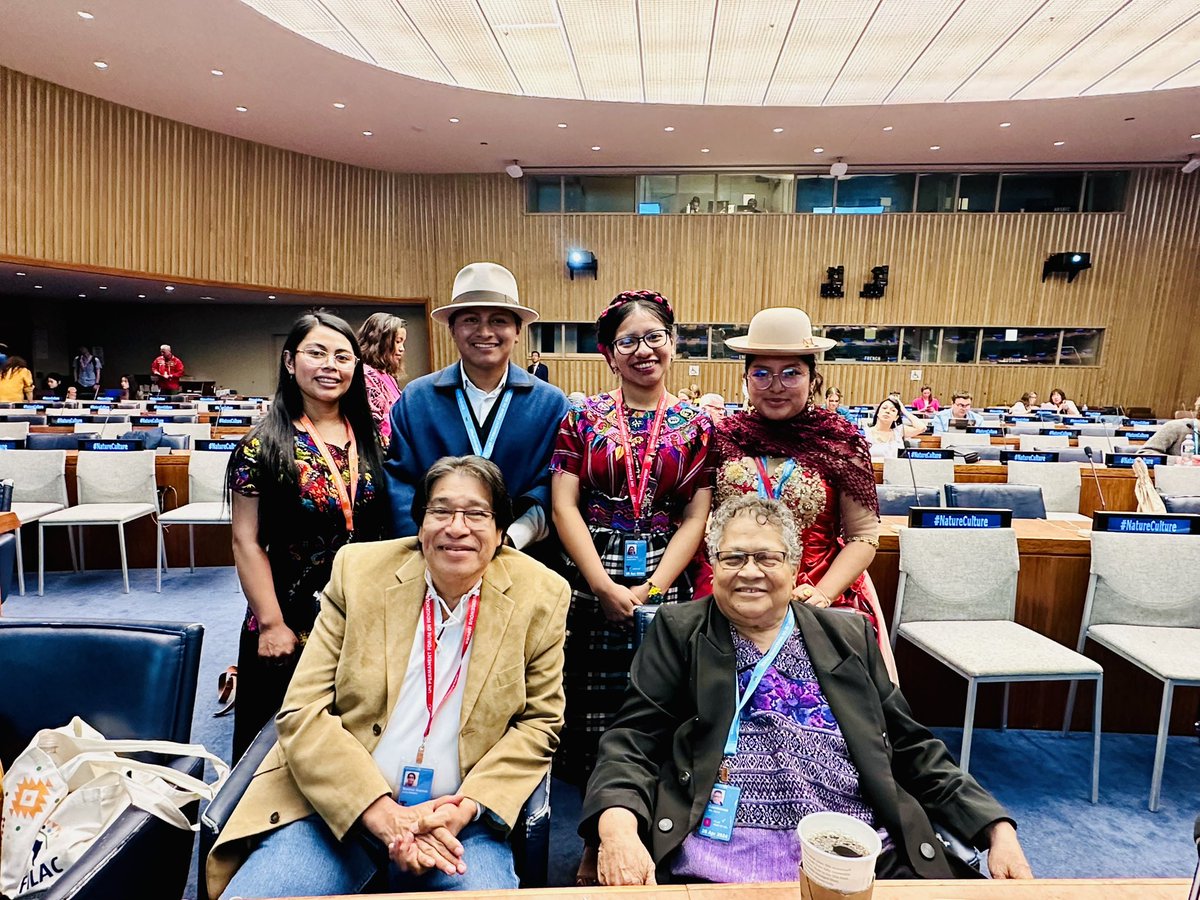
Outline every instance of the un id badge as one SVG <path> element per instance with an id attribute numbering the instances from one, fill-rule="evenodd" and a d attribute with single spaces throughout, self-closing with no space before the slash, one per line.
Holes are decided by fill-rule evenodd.
<path id="1" fill-rule="evenodd" d="M 731 839 L 737 807 L 740 799 L 740 787 L 723 783 L 715 783 L 711 791 L 709 801 L 706 806 L 697 833 L 702 837 L 727 842 Z"/>
<path id="2" fill-rule="evenodd" d="M 639 537 L 631 537 L 625 539 L 623 543 L 623 574 L 625 578 L 643 579 L 647 577 L 647 541 Z"/>
<path id="3" fill-rule="evenodd" d="M 431 799 L 434 769 L 417 765 L 407 765 L 402 769 L 399 787 L 397 793 L 397 802 L 402 806 L 413 806 Z"/>

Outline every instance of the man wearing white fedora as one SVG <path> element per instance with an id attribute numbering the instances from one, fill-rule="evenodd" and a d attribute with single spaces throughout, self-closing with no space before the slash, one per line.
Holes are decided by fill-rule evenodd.
<path id="1" fill-rule="evenodd" d="M 507 269 L 495 263 L 481 262 L 465 266 L 455 277 L 451 302 L 432 311 L 432 319 L 448 326 L 461 359 L 442 370 L 420 378 L 407 385 L 391 412 L 392 435 L 385 468 L 394 537 L 415 536 L 419 527 L 412 506 L 415 490 L 429 466 L 444 456 L 480 455 L 499 466 L 518 515 L 507 532 L 516 549 L 524 549 L 549 535 L 550 515 L 549 461 L 558 429 L 569 404 L 562 391 L 509 362 L 520 329 L 539 318 L 537 312 L 520 304 L 515 276 Z"/>

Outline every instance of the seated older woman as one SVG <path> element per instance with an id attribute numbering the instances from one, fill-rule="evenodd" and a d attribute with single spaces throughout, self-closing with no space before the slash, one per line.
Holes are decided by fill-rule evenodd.
<path id="1" fill-rule="evenodd" d="M 860 617 L 790 601 L 799 553 L 797 529 L 788 510 L 778 502 L 747 494 L 723 504 L 713 518 L 707 542 L 714 569 L 713 598 L 661 609 L 634 659 L 630 691 L 614 725 L 601 739 L 597 766 L 587 788 L 580 834 L 599 848 L 599 880 L 605 884 L 643 884 L 665 879 L 688 882 L 796 881 L 801 854 L 795 826 L 806 813 L 835 810 L 861 819 L 880 831 L 885 847 L 876 871 L 883 878 L 944 878 L 977 873 L 945 854 L 929 820 L 935 816 L 956 834 L 991 850 L 988 863 L 993 877 L 1032 877 L 1010 820 L 996 801 L 954 763 L 946 747 L 913 719 L 901 691 L 890 681 L 869 622 Z M 732 828 L 722 833 L 716 806 L 733 807 Z"/>
<path id="2" fill-rule="evenodd" d="M 259 768 L 206 863 L 210 896 L 282 897 L 357 893 L 367 885 L 388 882 L 393 890 L 490 889 L 518 887 L 506 834 L 527 798 L 547 772 L 563 720 L 562 668 L 568 583 L 531 558 L 500 545 L 514 513 L 498 467 L 483 458 L 470 456 L 441 458 L 427 473 L 415 496 L 412 514 L 421 527 L 416 538 L 348 545 L 337 554 L 320 612 L 276 720 L 280 739 Z"/>

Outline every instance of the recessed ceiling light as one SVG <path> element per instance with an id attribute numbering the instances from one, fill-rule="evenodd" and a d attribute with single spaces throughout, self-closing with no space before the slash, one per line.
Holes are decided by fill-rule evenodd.
<path id="1" fill-rule="evenodd" d="M 1058 141 L 1053 142 L 1053 145 L 1057 147 L 1065 145 L 1065 141 L 1060 140 Z"/>
<path id="2" fill-rule="evenodd" d="M 701 148 L 700 151 L 702 153 L 707 153 L 711 152 L 709 148 Z"/>
<path id="3" fill-rule="evenodd" d="M 569 124 L 560 122 L 561 123 L 557 123 L 557 127 L 559 128 L 563 128 L 564 129 L 568 127 L 568 125 Z"/>
<path id="4" fill-rule="evenodd" d="M 893 130 L 893 126 L 888 125 L 890 126 L 884 126 L 882 130 L 885 132 L 890 132 Z"/>
<path id="5" fill-rule="evenodd" d="M 147 295 L 143 294 L 139 294 L 136 296 L 140 299 L 145 299 Z"/>
<path id="6" fill-rule="evenodd" d="M 215 76 L 220 77 L 224 75 L 224 71 L 216 68 L 210 70 L 211 75 Z"/>
<path id="7" fill-rule="evenodd" d="M 456 117 L 451 117 L 450 119 L 449 117 L 449 122 L 453 124 L 457 124 L 460 122 L 460 118 Z"/>
<path id="8" fill-rule="evenodd" d="M 83 10 L 78 10 L 77 15 L 82 19 L 87 20 L 91 20 L 95 18 L 94 14 Z"/>
<path id="9" fill-rule="evenodd" d="M 267 299 L 270 300 L 274 300 L 276 299 L 276 295 L 271 294 L 273 295 L 268 295 Z"/>
<path id="10" fill-rule="evenodd" d="M 812 152 L 819 154 L 825 152 L 824 148 L 822 147 L 815 147 Z"/>
<path id="11" fill-rule="evenodd" d="M 34 285 L 34 288 L 37 289 L 41 289 L 44 287 L 41 285 Z"/>
<path id="12" fill-rule="evenodd" d="M 373 132 L 368 130 L 362 132 L 363 136 L 364 136 L 368 137 L 373 136 Z"/>
<path id="13" fill-rule="evenodd" d="M 942 148 L 941 147 L 940 145 L 931 145 L 929 149 L 932 151 L 938 151 Z"/>
<path id="14" fill-rule="evenodd" d="M 27 274 L 28 273 L 19 271 L 15 273 L 16 276 L 23 277 L 27 275 Z"/>
<path id="15" fill-rule="evenodd" d="M 781 127 L 775 127 L 774 129 L 773 127 L 773 132 L 777 134 L 782 133 L 784 129 Z"/>
<path id="16" fill-rule="evenodd" d="M 168 292 L 173 292 L 175 289 L 175 287 L 170 285 L 166 285 L 168 286 L 165 286 L 164 290 Z"/>
<path id="17" fill-rule="evenodd" d="M 81 293 L 77 295 L 80 298 L 86 298 L 86 294 L 85 293 Z"/>
<path id="18" fill-rule="evenodd" d="M 1012 122 L 1001 122 L 998 127 L 1005 128 L 1011 127 Z"/>
<path id="19" fill-rule="evenodd" d="M 675 130 L 674 126 L 667 126 L 662 129 L 666 132 L 674 132 Z"/>
<path id="20" fill-rule="evenodd" d="M 346 108 L 346 103 L 338 101 L 332 104 L 335 109 L 341 110 Z"/>
<path id="21" fill-rule="evenodd" d="M 101 290 L 106 290 L 108 289 L 107 286 L 103 285 L 100 285 L 99 288 Z"/>
<path id="22" fill-rule="evenodd" d="M 1192 140 L 1200 140 L 1200 133 L 1197 133 L 1190 136 Z"/>
<path id="23" fill-rule="evenodd" d="M 215 298 L 211 296 L 202 296 L 198 299 L 204 300 L 211 301 L 215 300 Z"/>
<path id="24" fill-rule="evenodd" d="M 96 68 L 103 70 L 107 69 L 109 64 L 105 61 L 101 60 L 97 60 L 93 63 Z"/>
<path id="25" fill-rule="evenodd" d="M 592 146 L 591 149 L 593 151 L 597 151 L 601 150 L 601 146 Z"/>
<path id="26" fill-rule="evenodd" d="M 244 106 L 238 106 L 234 109 L 240 113 L 244 113 L 248 112 L 248 108 Z"/>

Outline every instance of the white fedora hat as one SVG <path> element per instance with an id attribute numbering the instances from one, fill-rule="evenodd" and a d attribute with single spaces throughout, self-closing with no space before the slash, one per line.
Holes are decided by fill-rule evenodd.
<path id="1" fill-rule="evenodd" d="M 776 307 L 762 310 L 754 315 L 745 336 L 731 338 L 724 341 L 726 347 L 743 354 L 779 354 L 818 355 L 835 346 L 837 342 L 828 338 L 814 337 L 810 318 L 803 310 L 789 307 Z"/>
<path id="2" fill-rule="evenodd" d="M 431 316 L 435 321 L 448 325 L 453 314 L 465 308 L 498 308 L 510 311 L 519 318 L 521 324 L 526 325 L 538 319 L 539 313 L 520 304 L 515 276 L 506 268 L 492 262 L 477 262 L 464 267 L 456 274 L 451 302 L 432 311 Z"/>

